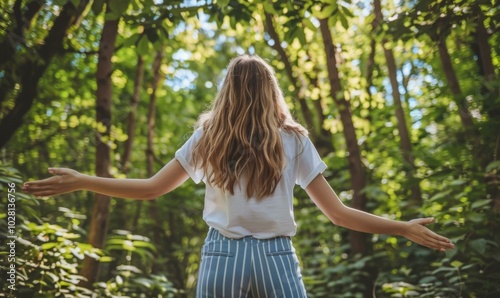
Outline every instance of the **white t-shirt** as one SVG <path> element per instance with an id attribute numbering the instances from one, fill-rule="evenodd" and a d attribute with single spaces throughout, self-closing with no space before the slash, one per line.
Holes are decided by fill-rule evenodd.
<path id="1" fill-rule="evenodd" d="M 281 132 L 286 165 L 281 179 L 272 195 L 258 200 L 246 197 L 246 185 L 245 181 L 235 186 L 233 195 L 217 187 L 212 186 L 206 181 L 207 177 L 201 168 L 195 168 L 192 156 L 193 149 L 203 133 L 202 129 L 197 129 L 180 149 L 176 152 L 175 157 L 180 163 L 196 184 L 202 181 L 206 183 L 205 203 L 203 213 L 203 218 L 209 226 L 216 229 L 224 236 L 236 239 L 248 236 L 264 239 L 280 236 L 293 236 L 296 232 L 296 225 L 293 210 L 293 188 L 296 183 L 305 189 L 312 180 L 326 169 L 326 165 L 321 159 L 316 149 L 309 138 L 292 132 Z"/>

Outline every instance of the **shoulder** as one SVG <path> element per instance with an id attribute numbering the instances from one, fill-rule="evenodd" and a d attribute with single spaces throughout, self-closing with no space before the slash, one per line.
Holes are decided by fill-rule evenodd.
<path id="1" fill-rule="evenodd" d="M 201 128 L 195 128 L 192 132 L 191 134 L 187 133 L 185 135 L 184 139 L 187 141 L 191 140 L 192 141 L 198 141 L 201 137 L 203 134 L 203 128 L 199 127 Z"/>
<path id="2" fill-rule="evenodd" d="M 309 137 L 298 132 L 290 130 L 280 130 L 280 131 L 284 145 L 286 144 L 290 144 L 292 143 L 296 145 L 304 145 L 310 141 Z"/>

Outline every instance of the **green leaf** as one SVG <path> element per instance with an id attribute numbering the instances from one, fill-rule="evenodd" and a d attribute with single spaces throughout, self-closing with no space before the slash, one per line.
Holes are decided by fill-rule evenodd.
<path id="1" fill-rule="evenodd" d="M 494 161 L 488 164 L 488 166 L 486 168 L 486 172 L 490 172 L 494 169 L 500 169 L 500 160 L 496 160 L 498 161 Z"/>
<path id="2" fill-rule="evenodd" d="M 147 38 L 143 35 L 139 40 L 139 41 L 136 48 L 138 54 L 141 55 L 145 55 L 149 53 L 150 44 Z"/>
<path id="3" fill-rule="evenodd" d="M 148 248 L 149 248 L 154 251 L 156 251 L 156 247 L 151 243 L 143 241 L 134 241 L 133 243 L 135 247 Z"/>
<path id="4" fill-rule="evenodd" d="M 125 240 L 124 239 L 120 239 L 115 238 L 111 239 L 108 239 L 106 243 L 106 245 L 115 245 L 113 244 L 119 245 L 123 245 L 123 244 Z"/>
<path id="5" fill-rule="evenodd" d="M 263 4 L 264 10 L 264 11 L 271 14 L 275 14 L 277 12 L 274 8 L 272 4 L 266 1 L 265 0 Z"/>
<path id="6" fill-rule="evenodd" d="M 322 19 L 330 17 L 336 14 L 338 9 L 336 2 L 335 3 L 326 5 L 320 9 L 313 11 L 314 16 L 318 18 L 318 19 Z"/>
<path id="7" fill-rule="evenodd" d="M 151 43 L 156 43 L 154 42 L 158 41 L 159 37 L 157 30 L 154 28 L 149 28 L 145 30 L 145 33 L 148 39 Z"/>
<path id="8" fill-rule="evenodd" d="M 120 18 L 120 15 L 112 11 L 108 12 L 107 12 L 105 16 L 105 20 L 108 21 L 112 20 L 116 20 Z"/>
<path id="9" fill-rule="evenodd" d="M 487 240 L 480 238 L 482 239 L 476 239 L 469 242 L 469 245 L 473 250 L 482 255 L 485 253 L 487 246 Z"/>
<path id="10" fill-rule="evenodd" d="M 458 268 L 462 266 L 463 264 L 463 263 L 457 260 L 453 261 L 451 264 L 453 267 Z"/>
<path id="11" fill-rule="evenodd" d="M 450 185 L 457 186 L 462 185 L 467 182 L 467 181 L 460 179 L 455 179 L 457 180 L 453 180 L 450 184 Z"/>
<path id="12" fill-rule="evenodd" d="M 72 4 L 76 7 L 78 7 L 80 4 L 81 0 L 70 0 Z"/>
<path id="13" fill-rule="evenodd" d="M 434 282 L 436 279 L 436 277 L 432 276 L 427 276 L 423 277 L 423 278 L 419 280 L 419 284 L 424 284 Z"/>
<path id="14" fill-rule="evenodd" d="M 342 25 L 345 29 L 348 29 L 349 26 L 347 18 L 346 19 L 345 15 L 341 14 L 339 14 L 339 18 Z"/>
<path id="15" fill-rule="evenodd" d="M 94 0 L 91 7 L 92 11 L 97 15 L 101 13 L 103 9 L 104 5 L 104 0 Z"/>
<path id="16" fill-rule="evenodd" d="M 312 23 L 310 19 L 304 19 L 303 22 L 306 27 L 313 31 L 317 31 L 317 30 L 316 26 Z"/>
<path id="17" fill-rule="evenodd" d="M 131 251 L 135 251 L 136 249 L 132 241 L 127 240 L 123 242 L 122 246 L 124 250 Z"/>
<path id="18" fill-rule="evenodd" d="M 114 260 L 115 259 L 109 256 L 104 256 L 99 258 L 99 262 L 110 262 Z"/>
<path id="19" fill-rule="evenodd" d="M 52 248 L 53 248 L 59 244 L 60 243 L 54 242 L 48 242 L 50 243 L 45 243 L 40 246 L 42 250 L 48 250 Z"/>
<path id="20" fill-rule="evenodd" d="M 451 193 L 451 190 L 445 190 L 447 191 L 439 192 L 431 197 L 430 200 L 431 201 L 435 201 L 445 197 Z"/>
<path id="21" fill-rule="evenodd" d="M 69 1 L 65 0 L 53 0 L 53 3 L 54 5 L 63 6 Z"/>
<path id="22" fill-rule="evenodd" d="M 474 202 L 474 203 L 471 204 L 471 209 L 477 209 L 484 206 L 488 205 L 491 201 L 491 199 L 482 199 L 484 200 L 479 200 Z"/>
<path id="23" fill-rule="evenodd" d="M 467 219 L 475 223 L 478 223 L 484 221 L 485 216 L 482 214 L 474 212 L 471 213 L 467 215 Z"/>
<path id="24" fill-rule="evenodd" d="M 46 272 L 46 275 L 50 277 L 51 278 L 53 283 L 57 283 L 59 281 L 59 277 L 53 273 L 51 272 Z"/>
<path id="25" fill-rule="evenodd" d="M 225 7 L 229 4 L 229 0 L 217 0 L 217 5 L 221 7 Z"/>
<path id="26" fill-rule="evenodd" d="M 112 12 L 118 16 L 120 16 L 124 14 L 129 6 L 130 0 L 109 0 L 109 5 Z"/>
<path id="27" fill-rule="evenodd" d="M 117 275 L 116 278 L 116 283 L 119 285 L 123 284 L 123 280 L 121 276 L 119 275 Z"/>

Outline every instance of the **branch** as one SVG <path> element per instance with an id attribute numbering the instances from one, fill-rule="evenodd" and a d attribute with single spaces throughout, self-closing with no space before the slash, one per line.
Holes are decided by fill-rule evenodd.
<path id="1" fill-rule="evenodd" d="M 298 80 L 293 71 L 293 67 L 287 54 L 285 50 L 281 45 L 279 36 L 276 31 L 272 20 L 272 16 L 266 12 L 265 17 L 266 30 L 275 43 L 271 46 L 280 54 L 281 60 L 285 65 L 285 70 L 292 84 L 295 88 L 298 101 L 307 126 L 311 129 L 314 129 L 315 127 L 313 119 L 312 114 L 303 96 L 301 91 L 303 85 L 299 84 Z"/>
<path id="2" fill-rule="evenodd" d="M 37 0 L 38 1 L 33 1 L 26 5 L 24 17 L 22 14 L 22 7 L 21 9 L 22 2 L 21 0 L 17 0 L 13 7 L 13 11 L 14 17 L 16 24 L 15 28 L 11 31 L 5 34 L 6 38 L 0 43 L 0 66 L 3 66 L 7 62 L 11 61 L 16 52 L 16 47 L 21 44 L 25 46 L 24 33 L 29 27 L 33 18 L 41 8 L 45 1 Z"/>

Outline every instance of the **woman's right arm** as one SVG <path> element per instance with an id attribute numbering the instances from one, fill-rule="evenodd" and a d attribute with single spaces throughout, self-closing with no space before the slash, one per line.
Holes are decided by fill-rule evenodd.
<path id="1" fill-rule="evenodd" d="M 186 181 L 189 177 L 187 173 L 182 166 L 176 159 L 173 159 L 152 177 L 148 179 L 121 179 L 98 177 L 82 174 L 72 169 L 60 168 L 50 168 L 49 171 L 54 176 L 41 180 L 26 182 L 22 189 L 26 192 L 38 196 L 51 196 L 79 190 L 86 190 L 114 197 L 135 199 L 140 200 L 151 200 L 155 198 L 171 191 Z"/>

